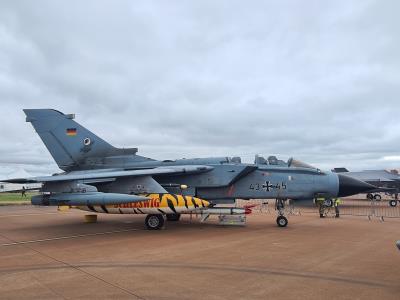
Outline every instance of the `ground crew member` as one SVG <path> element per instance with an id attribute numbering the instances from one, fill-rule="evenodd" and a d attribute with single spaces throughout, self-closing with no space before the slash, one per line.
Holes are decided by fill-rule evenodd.
<path id="1" fill-rule="evenodd" d="M 26 197 L 26 190 L 24 186 L 23 185 L 21 192 L 21 197 Z"/>
<path id="2" fill-rule="evenodd" d="M 336 218 L 339 218 L 340 215 L 339 210 L 339 206 L 342 202 L 340 198 L 337 198 L 333 199 L 334 203 Z"/>
<path id="3" fill-rule="evenodd" d="M 325 198 L 323 197 L 317 197 L 316 199 L 316 203 L 319 209 L 320 218 L 324 218 L 325 217 L 324 214 L 325 205 L 324 204 Z"/>

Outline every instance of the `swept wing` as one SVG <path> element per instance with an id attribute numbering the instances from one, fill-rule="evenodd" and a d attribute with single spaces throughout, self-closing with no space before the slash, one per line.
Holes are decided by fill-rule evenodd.
<path id="1" fill-rule="evenodd" d="M 159 167 L 150 169 L 128 170 L 94 171 L 96 172 L 88 171 L 79 171 L 50 176 L 43 176 L 27 178 L 21 178 L 1 180 L 0 182 L 17 183 L 36 183 L 40 182 L 44 183 L 49 182 L 72 181 L 80 180 L 85 181 L 107 179 L 111 180 L 117 178 L 125 177 L 148 176 L 168 174 L 173 174 L 177 175 L 182 174 L 197 174 L 213 170 L 214 167 L 198 165 L 194 165 L 192 166 L 181 166 Z"/>

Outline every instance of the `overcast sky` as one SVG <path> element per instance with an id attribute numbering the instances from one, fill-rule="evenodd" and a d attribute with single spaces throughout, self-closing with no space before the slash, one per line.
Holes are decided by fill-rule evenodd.
<path id="1" fill-rule="evenodd" d="M 216 156 L 242 156 L 244 161 L 251 162 L 256 154 L 277 155 L 285 159 L 294 156 L 325 169 L 343 165 L 353 170 L 400 167 L 400 17 L 400 1 L 170 1 L 4 1 L 0 1 L 0 174 L 5 175 L 23 169 L 34 175 L 58 171 L 57 167 L 22 112 L 22 108 L 54 108 L 66 113 L 76 113 L 76 120 L 116 146 L 138 147 L 141 155 L 161 159 Z"/>

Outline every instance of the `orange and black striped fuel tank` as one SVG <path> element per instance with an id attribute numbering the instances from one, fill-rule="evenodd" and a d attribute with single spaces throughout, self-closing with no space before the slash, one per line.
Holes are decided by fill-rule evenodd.
<path id="1" fill-rule="evenodd" d="M 76 208 L 83 210 L 101 213 L 120 214 L 182 214 L 194 212 L 199 212 L 209 207 L 210 203 L 207 201 L 196 197 L 172 194 L 161 194 L 158 193 L 154 194 L 148 194 L 142 195 L 150 199 L 145 201 L 135 202 L 113 205 L 91 206 L 92 205 L 84 206 L 79 206 Z"/>

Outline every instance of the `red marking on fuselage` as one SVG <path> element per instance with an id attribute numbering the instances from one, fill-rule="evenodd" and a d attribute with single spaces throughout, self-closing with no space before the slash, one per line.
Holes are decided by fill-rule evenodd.
<path id="1" fill-rule="evenodd" d="M 144 201 L 136 202 L 125 203 L 123 204 L 114 205 L 114 208 L 158 208 L 160 205 L 160 199 L 158 198 L 152 198 L 152 199 Z"/>
<path id="2" fill-rule="evenodd" d="M 229 189 L 227 194 L 228 196 L 232 196 L 234 191 L 234 185 L 231 185 Z"/>

